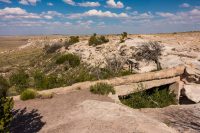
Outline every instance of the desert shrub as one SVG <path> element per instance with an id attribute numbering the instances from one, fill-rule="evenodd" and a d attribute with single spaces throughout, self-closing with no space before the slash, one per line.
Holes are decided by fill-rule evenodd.
<path id="1" fill-rule="evenodd" d="M 144 60 L 148 62 L 152 61 L 156 63 L 157 67 L 157 70 L 161 70 L 162 69 L 161 65 L 159 61 L 159 59 L 162 54 L 163 46 L 162 46 L 157 42 L 149 42 L 144 44 L 138 48 L 137 49 L 135 55 L 134 53 L 134 57 L 137 58 L 135 59 L 139 61 Z"/>
<path id="2" fill-rule="evenodd" d="M 97 79 L 105 79 L 119 76 L 123 76 L 131 74 L 131 72 L 125 71 L 123 68 L 124 64 L 125 66 L 126 61 L 125 59 L 119 56 L 115 56 L 117 55 L 114 56 L 109 58 L 106 58 L 106 67 L 104 68 L 95 68 L 96 70 L 94 71 L 95 75 L 99 78 Z"/>
<path id="3" fill-rule="evenodd" d="M 103 68 L 99 68 L 98 66 L 93 68 L 94 69 L 91 69 L 93 74 L 98 78 L 96 79 L 106 79 L 115 77 L 128 75 L 132 74 L 131 72 L 124 70 L 123 66 L 125 65 L 126 61 L 126 59 L 120 56 L 118 56 L 114 55 L 114 56 L 107 58 L 109 57 L 105 57 L 106 61 L 106 66 Z"/>
<path id="4" fill-rule="evenodd" d="M 112 94 L 116 94 L 115 93 L 114 87 L 106 83 L 98 83 L 90 87 L 90 92 L 94 94 L 107 95 L 111 92 Z"/>
<path id="5" fill-rule="evenodd" d="M 170 93 L 168 88 L 165 86 L 163 86 L 159 88 L 154 88 L 150 90 L 139 92 L 132 94 L 125 98 L 120 98 L 121 102 L 124 104 L 133 108 L 160 108 L 168 106 L 174 104 L 176 104 L 176 100 L 175 95 L 174 93 Z"/>
<path id="6" fill-rule="evenodd" d="M 79 42 L 79 36 L 70 36 L 70 39 L 65 41 L 65 45 L 64 43 L 66 49 L 68 49 L 69 46 Z"/>
<path id="7" fill-rule="evenodd" d="M 10 98 L 6 97 L 7 91 L 9 87 L 8 81 L 4 78 L 1 75 L 0 77 L 0 132 L 4 133 L 5 131 L 5 133 L 9 132 L 9 127 L 11 122 L 13 118 L 12 111 L 13 105 L 14 103 L 12 98 Z"/>
<path id="8" fill-rule="evenodd" d="M 99 39 L 101 43 L 105 43 L 109 42 L 109 38 L 108 40 L 105 36 L 101 35 L 99 38 Z"/>
<path id="9" fill-rule="evenodd" d="M 125 40 L 128 36 L 127 32 L 123 32 L 121 35 L 120 39 L 120 43 L 121 43 L 125 42 Z"/>
<path id="10" fill-rule="evenodd" d="M 64 80 L 62 78 L 58 78 L 57 75 L 52 74 L 50 75 L 46 75 L 42 72 L 40 71 L 36 71 L 34 74 L 33 79 L 34 77 L 34 87 L 40 90 L 47 89 L 51 89 L 53 88 L 62 86 L 64 84 Z"/>
<path id="11" fill-rule="evenodd" d="M 61 55 L 61 56 L 57 58 L 56 63 L 57 64 L 64 64 L 62 63 L 67 62 L 70 66 L 71 67 L 76 67 L 80 65 L 80 57 L 74 54 L 68 53 L 69 54 Z"/>
<path id="12" fill-rule="evenodd" d="M 57 75 L 51 74 L 52 75 L 48 75 L 46 79 L 47 90 L 48 89 L 50 89 L 62 86 L 63 84 L 63 79 L 62 78 L 58 78 Z"/>
<path id="13" fill-rule="evenodd" d="M 37 94 L 37 92 L 33 89 L 27 89 L 23 91 L 20 95 L 20 99 L 24 101 L 27 100 L 36 98 Z"/>
<path id="14" fill-rule="evenodd" d="M 96 77 L 90 72 L 89 67 L 88 69 L 85 65 L 81 65 L 77 67 L 69 70 L 64 74 L 66 75 L 64 79 L 65 79 L 65 84 L 67 85 L 71 85 L 75 83 L 87 81 L 96 80 Z"/>
<path id="15" fill-rule="evenodd" d="M 44 73 L 40 71 L 37 70 L 34 74 L 33 76 L 34 80 L 34 87 L 39 89 L 43 89 L 47 88 L 46 77 Z"/>
<path id="16" fill-rule="evenodd" d="M 63 46 L 62 45 L 60 42 L 56 42 L 58 43 L 55 43 L 51 45 L 45 45 L 44 49 L 43 49 L 47 55 L 48 54 L 54 53 Z"/>
<path id="17" fill-rule="evenodd" d="M 101 45 L 101 44 L 109 42 L 109 39 L 106 39 L 105 36 L 101 36 L 99 37 L 95 34 L 94 34 L 90 37 L 89 41 L 89 45 L 92 46 L 94 46 Z"/>
<path id="18" fill-rule="evenodd" d="M 10 81 L 10 83 L 11 85 L 16 87 L 18 93 L 19 92 L 20 93 L 21 92 L 26 88 L 29 86 L 29 76 L 24 70 L 20 70 L 15 73 L 12 73 L 12 74 L 9 79 Z"/>

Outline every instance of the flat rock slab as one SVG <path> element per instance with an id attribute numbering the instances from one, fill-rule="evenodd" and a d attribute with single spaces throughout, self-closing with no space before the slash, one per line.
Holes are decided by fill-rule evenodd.
<path id="1" fill-rule="evenodd" d="M 176 131 L 163 123 L 160 122 L 139 112 L 139 111 L 131 109 L 122 105 L 117 104 L 108 102 L 104 102 L 93 100 L 86 100 L 77 106 L 73 111 L 69 113 L 68 121 L 64 122 L 66 123 L 61 123 L 62 127 L 58 127 L 54 129 L 54 131 L 61 132 L 66 131 L 69 133 L 138 133 L 142 132 L 147 133 L 175 133 Z M 50 128 L 50 130 L 46 132 L 48 132 L 52 131 Z"/>

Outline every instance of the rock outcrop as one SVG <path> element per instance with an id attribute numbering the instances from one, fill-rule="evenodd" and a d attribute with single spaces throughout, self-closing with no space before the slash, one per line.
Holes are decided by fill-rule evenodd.
<path id="1" fill-rule="evenodd" d="M 56 126 L 56 123 L 53 130 L 49 129 L 43 132 L 47 132 L 55 131 L 59 132 L 66 131 L 69 133 L 86 133 L 84 132 L 91 133 L 123 133 L 121 132 L 131 133 L 135 132 L 137 133 L 141 132 L 150 133 L 176 133 L 176 131 L 163 123 L 156 120 L 143 114 L 136 110 L 131 110 L 127 107 L 113 103 L 107 102 L 103 102 L 92 100 L 86 100 L 76 107 L 73 111 L 69 113 L 66 123 L 61 123 L 59 124 L 63 126 Z"/>

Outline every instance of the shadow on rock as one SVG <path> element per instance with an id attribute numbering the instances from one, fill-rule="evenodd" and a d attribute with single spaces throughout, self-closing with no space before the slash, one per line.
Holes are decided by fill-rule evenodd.
<path id="1" fill-rule="evenodd" d="M 24 109 L 20 109 L 16 110 L 13 111 L 14 117 L 14 118 L 11 124 L 10 131 L 12 133 L 34 133 L 39 131 L 45 124 L 46 123 L 41 121 L 43 120 L 41 120 L 43 116 L 41 116 L 38 112 L 38 110 L 34 109 L 31 111 L 27 111 L 27 110 L 25 107 Z"/>

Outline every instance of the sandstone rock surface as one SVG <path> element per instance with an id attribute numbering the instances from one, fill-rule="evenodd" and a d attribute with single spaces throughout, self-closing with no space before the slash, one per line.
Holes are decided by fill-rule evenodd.
<path id="1" fill-rule="evenodd" d="M 200 101 L 200 85 L 198 84 L 195 84 L 191 85 L 184 85 L 185 94 L 187 97 L 187 98 L 196 103 L 199 103 Z"/>
<path id="2" fill-rule="evenodd" d="M 70 133 L 126 133 L 138 133 L 142 132 L 149 133 L 176 133 L 176 131 L 163 123 L 162 123 L 135 110 L 131 110 L 128 108 L 124 106 L 113 103 L 107 102 L 103 102 L 92 100 L 86 100 L 79 105 L 73 110 L 75 111 L 70 112 L 69 117 L 67 123 L 62 124 L 67 126 L 63 126 L 58 130 L 57 131 L 61 132 L 66 130 Z"/>

